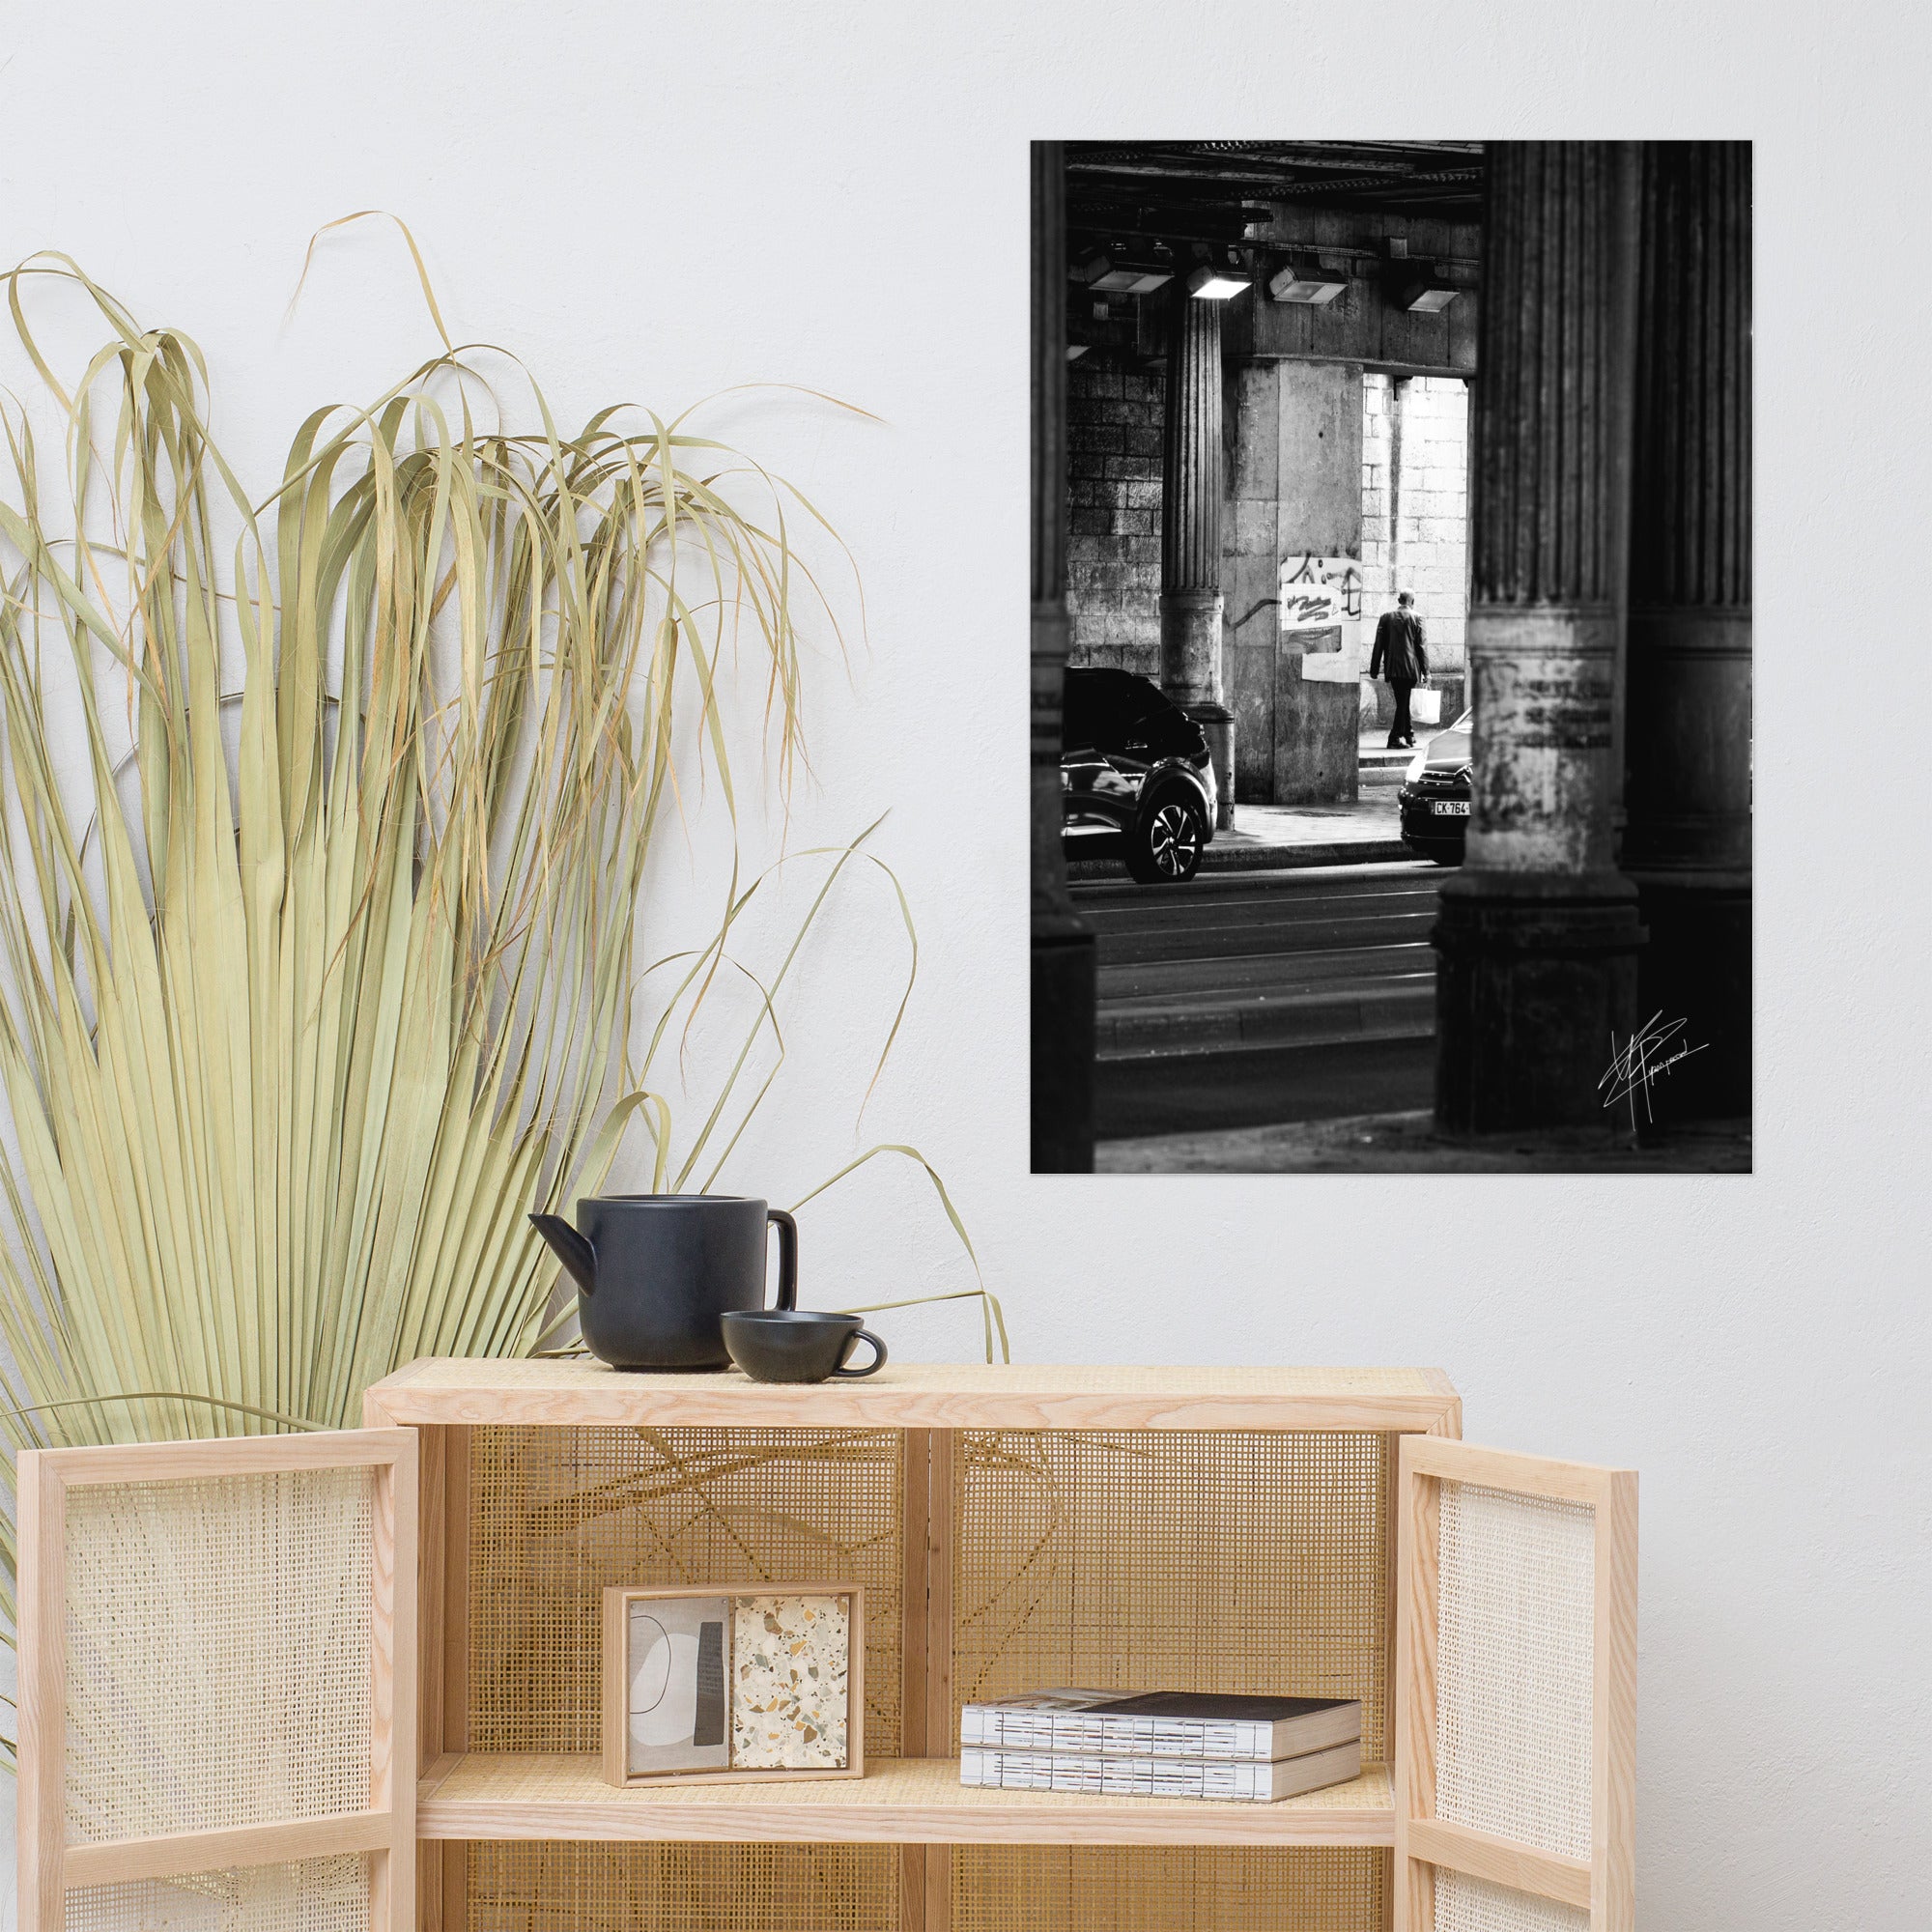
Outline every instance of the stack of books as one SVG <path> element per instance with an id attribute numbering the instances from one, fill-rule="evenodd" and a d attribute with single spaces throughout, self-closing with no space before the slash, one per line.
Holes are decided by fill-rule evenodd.
<path id="1" fill-rule="evenodd" d="M 1148 1795 L 1240 1802 L 1272 1802 L 1356 1777 L 1360 1771 L 1361 1706 L 1358 1700 L 1162 1692 L 1129 1695 L 1091 1690 L 1061 1689 L 968 1704 L 962 1710 L 961 1782 L 970 1786 L 1107 1795 Z"/>

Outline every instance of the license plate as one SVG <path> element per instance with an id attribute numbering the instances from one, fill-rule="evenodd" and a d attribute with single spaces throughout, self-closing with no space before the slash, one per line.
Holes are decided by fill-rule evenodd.
<path id="1" fill-rule="evenodd" d="M 1470 805 L 1468 801 L 1438 801 L 1431 803 L 1430 810 L 1435 815 L 1444 816 L 1469 816 Z"/>

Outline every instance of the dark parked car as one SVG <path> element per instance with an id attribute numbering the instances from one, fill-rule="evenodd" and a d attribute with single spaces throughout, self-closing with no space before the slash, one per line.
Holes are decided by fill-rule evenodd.
<path id="1" fill-rule="evenodd" d="M 1179 883 L 1196 874 L 1216 817 L 1216 783 L 1205 734 L 1148 679 L 1113 668 L 1068 669 L 1065 681 L 1062 773 L 1064 840 L 1069 857 L 1121 856 L 1132 877 L 1145 883 Z"/>
<path id="2" fill-rule="evenodd" d="M 1399 793 L 1402 839 L 1412 851 L 1444 866 L 1462 865 L 1472 794 L 1471 711 L 1465 710 L 1453 725 L 1427 741 L 1407 769 Z"/>

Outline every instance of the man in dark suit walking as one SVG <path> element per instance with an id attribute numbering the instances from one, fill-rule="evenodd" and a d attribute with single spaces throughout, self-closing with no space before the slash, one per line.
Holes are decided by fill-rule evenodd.
<path id="1" fill-rule="evenodd" d="M 1428 676 L 1424 625 L 1413 610 L 1413 593 L 1405 589 L 1399 593 L 1397 609 L 1383 613 L 1379 618 L 1369 669 L 1370 680 L 1385 673 L 1394 695 L 1395 714 L 1387 743 L 1390 750 L 1415 746 L 1409 707 L 1412 688 Z"/>

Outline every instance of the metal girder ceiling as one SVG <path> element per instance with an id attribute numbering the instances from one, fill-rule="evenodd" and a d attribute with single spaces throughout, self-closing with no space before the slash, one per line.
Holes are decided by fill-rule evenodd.
<path id="1" fill-rule="evenodd" d="M 1470 221 L 1481 219 L 1484 145 L 1479 142 L 1280 142 L 1274 141 L 1067 142 L 1067 226 L 1073 231 L 1135 232 L 1219 242 L 1238 241 L 1245 222 L 1259 218 L 1264 202 Z"/>

